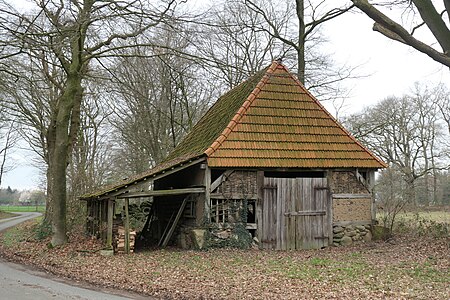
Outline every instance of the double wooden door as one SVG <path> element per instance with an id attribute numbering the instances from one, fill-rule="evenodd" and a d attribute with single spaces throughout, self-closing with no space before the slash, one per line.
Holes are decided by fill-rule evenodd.
<path id="1" fill-rule="evenodd" d="M 262 219 L 257 226 L 262 226 L 260 232 L 262 237 L 260 237 L 263 248 L 268 249 L 284 250 L 305 249 L 318 249 L 328 246 L 332 232 L 331 204 L 326 178 L 266 178 L 264 180 L 264 196 L 262 202 Z"/>

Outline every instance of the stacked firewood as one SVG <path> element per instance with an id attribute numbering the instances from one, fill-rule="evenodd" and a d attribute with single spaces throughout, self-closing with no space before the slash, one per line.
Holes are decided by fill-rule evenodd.
<path id="1" fill-rule="evenodd" d="M 115 253 L 121 254 L 125 253 L 125 230 L 123 226 L 117 226 L 117 231 L 115 231 L 114 238 L 114 246 Z M 130 231 L 129 236 L 130 249 L 130 253 L 134 252 L 135 241 L 136 235 L 136 231 Z"/>

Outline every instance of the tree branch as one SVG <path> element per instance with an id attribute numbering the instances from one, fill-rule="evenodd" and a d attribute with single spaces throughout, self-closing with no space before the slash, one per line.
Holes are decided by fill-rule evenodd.
<path id="1" fill-rule="evenodd" d="M 441 46 L 445 54 L 450 57 L 450 31 L 447 27 L 444 21 L 436 10 L 431 0 L 412 0 L 419 12 L 422 18 Z"/>
<path id="2" fill-rule="evenodd" d="M 399 38 L 404 41 L 404 43 L 423 53 L 427 55 L 434 60 L 450 68 L 450 58 L 449 53 L 442 53 L 436 50 L 430 46 L 416 39 L 410 34 L 399 24 L 395 22 L 377 9 L 366 0 L 352 0 L 353 3 L 362 11 L 373 20 L 385 29 L 380 30 L 378 26 L 376 27 L 380 33 L 391 39 L 395 40 L 400 41 Z"/>

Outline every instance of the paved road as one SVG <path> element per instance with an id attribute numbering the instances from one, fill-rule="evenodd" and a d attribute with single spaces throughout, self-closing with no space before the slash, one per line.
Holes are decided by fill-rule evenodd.
<path id="1" fill-rule="evenodd" d="M 57 299 L 65 300 L 69 299 L 86 300 L 102 300 L 145 299 L 150 299 L 131 294 L 115 292 L 111 290 L 102 290 L 102 291 L 83 288 L 87 285 L 79 283 L 51 277 L 48 274 L 25 267 L 21 265 L 10 263 L 0 257 L 0 299 L 15 300 L 40 300 Z M 37 217 L 40 213 L 21 213 L 20 216 L 0 221 L 0 231 L 29 219 Z"/>
<path id="2" fill-rule="evenodd" d="M 35 218 L 41 215 L 41 213 L 35 212 L 24 212 L 20 213 L 14 213 L 19 215 L 16 217 L 5 219 L 0 220 L 0 231 L 4 230 L 5 229 L 16 225 L 20 223 L 30 219 Z"/>

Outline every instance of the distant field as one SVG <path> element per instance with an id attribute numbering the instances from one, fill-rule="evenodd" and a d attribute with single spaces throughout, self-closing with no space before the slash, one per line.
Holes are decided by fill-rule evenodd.
<path id="1" fill-rule="evenodd" d="M 0 211 L 9 212 L 44 212 L 45 210 L 45 206 L 43 205 L 41 206 L 0 206 Z"/>
<path id="2" fill-rule="evenodd" d="M 422 220 L 431 221 L 439 223 L 443 223 L 450 224 L 450 208 L 443 208 L 442 210 L 436 211 L 429 211 L 407 212 L 401 212 L 395 217 L 398 221 L 402 220 L 403 221 L 411 221 Z M 378 218 L 381 222 L 381 218 L 384 216 L 384 212 L 378 212 L 377 215 Z"/>
<path id="3" fill-rule="evenodd" d="M 404 220 L 410 220 L 421 219 L 428 220 L 441 223 L 445 223 L 450 224 L 450 211 L 427 211 L 423 212 L 407 212 L 399 214 L 398 217 Z"/>

